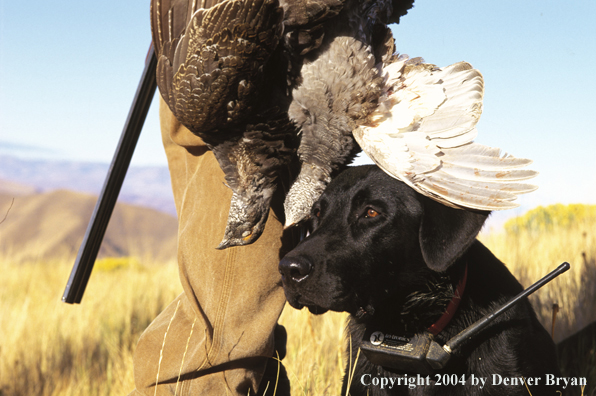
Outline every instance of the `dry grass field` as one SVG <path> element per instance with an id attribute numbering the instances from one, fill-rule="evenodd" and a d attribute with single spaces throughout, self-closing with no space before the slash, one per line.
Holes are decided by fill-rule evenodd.
<path id="1" fill-rule="evenodd" d="M 162 265 L 142 265 L 135 261 L 131 265 L 113 264 L 110 259 L 97 264 L 81 305 L 64 305 L 60 300 L 72 263 L 71 259 L 42 262 L 19 262 L 3 257 L 0 262 L 0 335 L 0 396 L 15 395 L 125 395 L 133 388 L 132 365 L 132 354 L 139 336 L 151 321 L 180 291 L 177 268 L 173 263 Z"/>
<path id="2" fill-rule="evenodd" d="M 553 304 L 557 304 L 558 308 L 554 329 L 554 338 L 556 343 L 596 320 L 596 205 L 557 205 L 538 207 L 521 216 L 510 220 L 505 224 L 503 232 L 491 234 L 480 238 L 509 268 L 526 288 L 565 261 L 570 263 L 571 269 L 538 291 L 530 298 L 544 326 L 552 332 L 552 320 Z"/>
<path id="3" fill-rule="evenodd" d="M 72 264 L 70 259 L 48 261 L 24 259 L 14 254 L 0 258 L 0 396 L 45 395 L 125 395 L 133 388 L 132 355 L 137 339 L 148 324 L 181 290 L 175 263 L 152 263 L 145 260 L 108 259 L 98 262 L 81 305 L 68 305 L 59 301 Z M 551 332 L 553 303 L 559 307 L 554 328 L 554 338 L 559 341 L 596 320 L 596 206 L 571 206 L 540 208 L 507 223 L 504 232 L 481 237 L 483 241 L 501 259 L 505 262 L 526 287 L 564 261 L 570 262 L 573 269 L 538 292 L 531 298 L 545 327 Z M 281 321 L 288 331 L 288 353 L 283 362 L 288 372 L 293 388 L 292 394 L 302 396 L 339 395 L 346 356 L 343 337 L 345 315 L 332 313 L 314 317 L 306 311 L 297 311 L 288 307 L 282 315 Z M 587 347 L 572 355 L 573 363 L 583 372 L 571 372 L 566 375 L 590 376 L 584 395 L 592 394 L 596 380 L 595 340 L 591 339 Z"/>

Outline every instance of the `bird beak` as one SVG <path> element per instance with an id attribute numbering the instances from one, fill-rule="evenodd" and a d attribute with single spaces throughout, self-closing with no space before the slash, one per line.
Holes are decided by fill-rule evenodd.
<path id="1" fill-rule="evenodd" d="M 292 224 L 287 225 L 289 224 L 284 225 L 283 229 L 284 231 L 289 229 L 289 228 L 293 227 L 297 225 L 296 223 L 290 223 Z"/>
<path id="2" fill-rule="evenodd" d="M 289 224 L 288 223 L 287 221 L 285 225 L 284 226 L 284 231 L 292 227 L 301 225 L 302 224 L 303 224 L 310 219 L 310 217 L 312 216 L 308 215 L 307 216 L 303 218 L 298 221 L 294 221 Z"/>
<path id="3" fill-rule="evenodd" d="M 218 250 L 223 250 L 230 246 L 231 242 L 231 240 L 229 239 L 223 239 L 220 244 L 215 248 Z"/>

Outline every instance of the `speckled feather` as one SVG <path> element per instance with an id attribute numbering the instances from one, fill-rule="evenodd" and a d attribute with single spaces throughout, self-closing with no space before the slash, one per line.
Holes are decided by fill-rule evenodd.
<path id="1" fill-rule="evenodd" d="M 292 103 L 289 110 L 290 117 L 300 129 L 301 140 L 298 154 L 302 164 L 300 174 L 288 193 L 284 205 L 286 217 L 286 227 L 298 223 L 308 216 L 312 205 L 320 195 L 333 174 L 349 164 L 360 149 L 352 137 L 352 131 L 368 120 L 369 115 L 376 109 L 384 82 L 378 64 L 388 59 L 394 51 L 393 40 L 385 23 L 391 13 L 391 3 L 382 1 L 365 1 L 347 0 L 343 9 L 332 25 L 326 27 L 325 39 L 316 57 L 306 59 L 301 70 L 301 83 L 294 89 Z"/>
<path id="2" fill-rule="evenodd" d="M 285 94 L 285 74 L 273 73 L 276 65 L 269 64 L 284 59 L 276 52 L 282 33 L 282 10 L 276 0 L 198 1 L 169 1 L 153 0 L 152 5 L 152 33 L 158 56 L 157 81 L 162 96 L 178 120 L 207 144 L 213 151 L 225 175 L 226 182 L 233 192 L 228 222 L 220 248 L 254 242 L 262 233 L 269 211 L 269 204 L 276 187 L 276 180 L 282 170 L 295 156 L 295 130 L 287 115 L 288 98 Z"/>
<path id="3" fill-rule="evenodd" d="M 339 35 L 342 28 L 345 34 L 378 38 L 380 26 L 383 30 L 390 17 L 394 23 L 412 6 L 412 0 L 376 1 L 332 0 L 229 0 L 151 0 L 152 35 L 158 57 L 157 82 L 163 98 L 179 121 L 202 139 L 213 151 L 233 192 L 225 235 L 220 248 L 253 243 L 262 232 L 267 217 L 270 199 L 277 186 L 277 180 L 282 169 L 295 159 L 298 131 L 289 119 L 288 111 L 293 87 L 311 78 L 302 74 L 303 65 L 327 54 L 328 47 L 325 43 Z M 320 137 L 328 147 L 309 154 L 309 139 L 303 139 L 302 157 L 317 158 L 320 164 L 337 161 L 329 157 L 341 152 L 339 162 L 347 162 L 353 154 L 355 146 L 349 134 L 337 142 L 331 137 Z M 356 99 L 345 96 L 334 105 L 347 107 L 348 119 L 337 118 L 334 122 L 344 131 L 354 126 L 352 119 L 362 118 L 373 98 L 356 83 L 352 90 L 362 92 Z M 343 17 L 349 14 L 371 19 L 365 23 L 355 23 Z M 359 51 L 363 48 L 352 42 L 352 47 Z M 374 63 L 366 60 L 369 70 Z M 372 59 L 378 56 L 376 47 Z M 385 39 L 384 29 L 381 38 Z"/>
<path id="4" fill-rule="evenodd" d="M 165 88 L 166 93 L 164 97 L 180 122 L 207 141 L 219 139 L 218 133 L 209 133 L 216 129 L 220 130 L 236 126 L 242 123 L 256 111 L 263 72 L 263 66 L 277 45 L 281 34 L 281 11 L 273 1 L 263 0 L 261 1 L 229 1 L 220 3 L 209 9 L 200 9 L 194 13 L 184 35 L 180 38 L 172 59 L 160 55 L 158 66 L 158 85 Z"/>

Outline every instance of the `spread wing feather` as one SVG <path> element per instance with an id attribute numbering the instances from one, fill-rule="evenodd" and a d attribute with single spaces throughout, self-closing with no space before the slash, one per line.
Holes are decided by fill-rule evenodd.
<path id="1" fill-rule="evenodd" d="M 373 161 L 387 173 L 403 181 L 419 192 L 449 206 L 481 210 L 498 210 L 519 206 L 513 202 L 517 195 L 535 190 L 535 186 L 518 182 L 534 177 L 537 173 L 531 170 L 521 169 L 532 161 L 501 154 L 501 150 L 472 142 L 477 136 L 476 125 L 481 115 L 484 85 L 482 75 L 465 61 L 441 69 L 417 59 L 408 59 L 402 56 L 385 68 L 386 76 L 385 93 L 379 101 L 379 106 L 371 116 L 369 124 L 354 130 L 354 136 L 362 148 Z"/>

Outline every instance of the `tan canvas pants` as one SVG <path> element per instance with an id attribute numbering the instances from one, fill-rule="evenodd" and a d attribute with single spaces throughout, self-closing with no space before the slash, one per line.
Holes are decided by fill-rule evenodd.
<path id="1" fill-rule="evenodd" d="M 272 210 L 263 234 L 254 245 L 216 250 L 225 228 L 231 195 L 231 190 L 224 185 L 224 177 L 213 155 L 199 138 L 180 125 L 164 103 L 160 100 L 160 114 L 162 135 L 168 160 L 179 221 L 178 244 L 178 262 L 184 292 L 160 314 L 141 336 L 134 357 L 136 390 L 130 395 L 255 395 L 269 360 L 268 370 L 274 368 L 273 382 L 279 362 L 271 358 L 274 354 L 274 330 L 285 300 L 277 267 L 282 246 L 282 225 Z M 276 395 L 288 394 L 280 383 Z M 271 383 L 266 395 L 272 395 L 275 383 Z"/>

